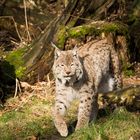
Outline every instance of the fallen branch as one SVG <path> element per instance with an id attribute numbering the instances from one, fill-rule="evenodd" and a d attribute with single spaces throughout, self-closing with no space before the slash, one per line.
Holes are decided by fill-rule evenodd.
<path id="1" fill-rule="evenodd" d="M 118 91 L 114 91 L 107 93 L 100 93 L 99 96 L 99 104 L 101 105 L 108 104 L 106 105 L 115 104 L 119 106 L 121 105 L 128 106 L 132 106 L 137 109 L 140 109 L 140 85 L 135 85 L 137 86 L 132 86 Z"/>
<path id="2" fill-rule="evenodd" d="M 21 93 L 21 87 L 20 82 L 16 77 L 16 85 L 15 90 L 14 99 L 16 97 L 18 93 L 18 88 L 20 93 Z"/>

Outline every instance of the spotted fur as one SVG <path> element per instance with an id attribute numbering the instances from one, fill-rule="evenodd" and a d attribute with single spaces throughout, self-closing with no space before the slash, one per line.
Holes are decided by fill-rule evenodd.
<path id="1" fill-rule="evenodd" d="M 53 112 L 54 122 L 57 129 L 62 136 L 68 136 L 68 131 L 66 123 L 64 120 L 64 116 L 66 111 L 69 107 L 74 98 L 78 98 L 80 102 L 78 112 L 78 121 L 76 126 L 76 130 L 87 125 L 91 120 L 95 120 L 97 115 L 98 109 L 97 96 L 98 98 L 98 92 L 107 92 L 112 90 L 121 88 L 122 83 L 121 78 L 120 72 L 119 61 L 118 56 L 112 44 L 109 44 L 106 39 L 100 40 L 92 41 L 80 47 L 80 48 L 66 51 L 62 51 L 57 48 L 55 50 L 55 58 L 53 67 L 53 71 L 56 81 L 55 80 L 56 87 L 56 91 L 55 104 Z"/>

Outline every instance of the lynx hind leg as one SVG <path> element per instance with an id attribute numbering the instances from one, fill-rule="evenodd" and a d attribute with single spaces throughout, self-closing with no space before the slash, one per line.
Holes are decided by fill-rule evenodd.
<path id="1" fill-rule="evenodd" d="M 64 102 L 57 100 L 56 101 L 53 111 L 53 115 L 55 127 L 56 127 L 61 136 L 66 137 L 68 135 L 68 131 L 66 121 L 65 123 L 64 117 L 66 110 L 67 107 L 66 106 L 64 103 Z"/>
<path id="2" fill-rule="evenodd" d="M 114 89 L 121 89 L 123 84 L 122 83 L 121 71 L 120 62 L 118 54 L 113 46 L 112 45 L 111 52 L 111 60 L 112 64 L 111 62 L 112 66 L 111 64 L 112 69 L 111 67 L 112 71 L 114 80 Z"/>
<path id="3" fill-rule="evenodd" d="M 98 108 L 97 97 L 96 97 L 92 94 L 86 95 L 86 96 L 83 94 L 85 96 L 81 97 L 79 107 L 78 117 L 78 121 L 76 126 L 76 130 L 77 130 L 85 126 L 87 126 L 90 121 L 94 121 L 96 119 L 98 111 Z"/>

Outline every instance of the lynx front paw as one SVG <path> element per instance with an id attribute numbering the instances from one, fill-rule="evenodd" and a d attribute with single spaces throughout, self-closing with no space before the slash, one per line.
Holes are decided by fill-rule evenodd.
<path id="1" fill-rule="evenodd" d="M 58 122 L 55 122 L 55 126 L 60 134 L 61 136 L 66 137 L 68 135 L 68 131 L 67 126 L 65 122 L 65 121 L 62 120 Z"/>

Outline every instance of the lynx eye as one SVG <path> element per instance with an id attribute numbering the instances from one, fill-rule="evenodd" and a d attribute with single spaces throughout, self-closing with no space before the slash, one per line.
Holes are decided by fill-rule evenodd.
<path id="1" fill-rule="evenodd" d="M 65 64 L 61 64 L 62 68 L 64 65 Z"/>
<path id="2" fill-rule="evenodd" d="M 73 57 L 77 57 L 77 55 L 75 54 L 73 54 Z"/>
<path id="3" fill-rule="evenodd" d="M 73 64 L 75 63 L 71 63 L 71 66 L 75 65 Z"/>

